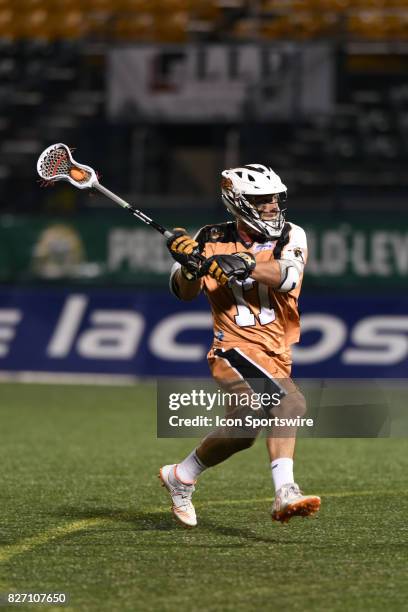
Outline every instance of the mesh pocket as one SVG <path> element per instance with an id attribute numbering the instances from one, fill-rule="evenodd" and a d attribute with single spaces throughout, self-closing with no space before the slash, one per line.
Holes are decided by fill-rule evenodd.
<path id="1" fill-rule="evenodd" d="M 43 177 L 47 179 L 51 178 L 57 175 L 69 174 L 69 170 L 71 169 L 72 165 L 67 152 L 64 148 L 60 147 L 49 152 L 41 162 L 40 167 L 40 172 Z"/>

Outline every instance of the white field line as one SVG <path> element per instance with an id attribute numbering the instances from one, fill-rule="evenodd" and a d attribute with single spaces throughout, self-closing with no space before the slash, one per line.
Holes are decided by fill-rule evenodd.
<path id="1" fill-rule="evenodd" d="M 126 375 L 96 374 L 67 373 L 39 372 L 24 371 L 14 372 L 0 371 L 0 382 L 23 383 L 55 384 L 90 385 L 123 386 L 131 386 L 141 382 L 140 378 L 134 376 Z M 143 382 L 149 382 L 149 379 L 143 379 Z"/>
<path id="2" fill-rule="evenodd" d="M 46 531 L 17 543 L 0 547 L 0 563 L 5 563 L 15 556 L 27 552 L 36 547 L 77 532 L 96 527 L 100 527 L 112 521 L 110 518 L 91 518 L 89 519 L 83 519 L 70 523 L 52 528 Z"/>

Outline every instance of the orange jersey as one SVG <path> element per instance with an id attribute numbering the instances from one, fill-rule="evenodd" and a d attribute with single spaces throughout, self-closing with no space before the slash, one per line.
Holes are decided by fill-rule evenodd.
<path id="1" fill-rule="evenodd" d="M 210 303 L 214 322 L 214 348 L 227 348 L 245 345 L 256 345 L 262 350 L 279 354 L 287 351 L 291 344 L 299 340 L 300 330 L 299 314 L 297 305 L 301 282 L 294 290 L 287 293 L 280 292 L 251 278 L 244 281 L 236 281 L 230 286 L 222 286 L 208 275 L 201 279 L 203 289 Z M 305 263 L 307 258 L 307 246 L 305 233 L 303 229 L 291 223 L 286 222 L 281 236 L 278 240 L 261 243 L 254 242 L 249 246 L 242 241 L 235 222 L 228 222 L 202 228 L 195 237 L 205 258 L 217 255 L 249 251 L 255 256 L 257 262 L 267 262 L 276 259 L 294 260 Z"/>

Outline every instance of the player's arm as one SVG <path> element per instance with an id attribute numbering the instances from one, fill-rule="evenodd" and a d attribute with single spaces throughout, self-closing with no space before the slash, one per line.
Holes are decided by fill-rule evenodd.
<path id="1" fill-rule="evenodd" d="M 230 255 L 218 255 L 208 258 L 201 268 L 202 273 L 208 274 L 217 280 L 220 285 L 230 284 L 236 280 L 242 281 L 249 277 L 280 292 L 288 292 L 295 289 L 301 281 L 307 254 L 306 234 L 301 227 L 292 225 L 289 242 L 275 254 L 276 259 L 272 259 L 268 262 L 257 262 L 253 254 L 249 252 L 243 252 Z"/>
<path id="2" fill-rule="evenodd" d="M 242 281 L 249 277 L 257 281 L 273 288 L 281 292 L 287 292 L 296 288 L 300 281 L 303 270 L 303 264 L 296 261 L 283 259 L 257 263 L 255 258 L 250 252 L 244 252 L 231 255 L 220 255 L 209 258 L 202 266 L 202 272 L 210 275 L 221 285 L 231 284 L 232 282 L 237 280 Z"/>
<path id="3" fill-rule="evenodd" d="M 257 264 L 251 275 L 254 280 L 267 285 L 281 292 L 288 292 L 293 290 L 298 286 L 301 281 L 307 256 L 307 242 L 304 230 L 298 226 L 292 225 L 289 241 L 277 257 L 269 262 L 261 262 Z"/>
<path id="4" fill-rule="evenodd" d="M 281 283 L 282 273 L 281 271 L 280 260 L 273 260 L 269 262 L 261 262 L 257 263 L 254 269 L 251 274 L 251 278 L 259 282 L 274 288 L 278 288 Z"/>
<path id="5" fill-rule="evenodd" d="M 298 285 L 301 279 L 303 272 L 303 263 L 285 259 L 280 259 L 267 262 L 261 262 L 257 264 L 251 275 L 254 280 L 273 288 L 281 292 L 288 292 L 294 290 Z"/>
<path id="6" fill-rule="evenodd" d="M 201 278 L 197 279 L 187 278 L 188 271 L 184 269 L 180 264 L 176 263 L 173 266 L 170 277 L 170 290 L 175 296 L 182 300 L 189 301 L 197 297 L 200 293 L 202 288 L 203 282 Z"/>
<path id="7" fill-rule="evenodd" d="M 167 246 L 171 255 L 176 262 L 172 268 L 170 276 L 170 289 L 173 294 L 180 299 L 185 300 L 191 300 L 198 296 L 202 288 L 203 282 L 200 276 L 200 267 L 202 263 L 199 253 L 200 247 L 196 239 L 189 236 L 183 228 L 174 228 L 172 237 L 167 240 Z"/>

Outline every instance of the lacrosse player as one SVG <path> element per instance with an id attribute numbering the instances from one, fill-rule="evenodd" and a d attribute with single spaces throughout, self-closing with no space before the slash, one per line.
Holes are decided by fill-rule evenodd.
<path id="1" fill-rule="evenodd" d="M 222 171 L 222 200 L 235 220 L 226 223 L 204 226 L 193 240 L 183 229 L 176 230 L 167 243 L 170 253 L 176 261 L 172 269 L 170 281 L 171 291 L 181 300 L 192 300 L 204 291 L 211 305 L 214 323 L 214 341 L 207 358 L 213 377 L 224 389 L 248 393 L 249 380 L 261 379 L 280 394 L 281 402 L 274 415 L 286 417 L 303 416 L 306 410 L 304 398 L 291 379 L 291 345 L 299 341 L 300 329 L 297 303 L 307 256 L 306 234 L 302 228 L 286 220 L 282 204 L 286 199 L 287 188 L 271 168 L 256 163 Z M 228 428 L 219 428 L 204 438 L 198 447 L 179 463 L 161 467 L 160 476 L 172 499 L 174 516 L 185 526 L 194 527 L 197 522 L 192 496 L 197 479 L 203 471 L 225 460 L 235 453 L 251 446 L 258 432 L 251 435 L 233 435 Z M 308 516 L 318 512 L 320 505 L 320 497 L 303 495 L 294 480 L 293 465 L 296 429 L 290 427 L 285 435 L 272 429 L 267 441 L 275 494 L 271 512 L 274 520 L 285 522 L 295 515 Z M 197 251 L 206 258 L 204 262 L 196 256 Z"/>

